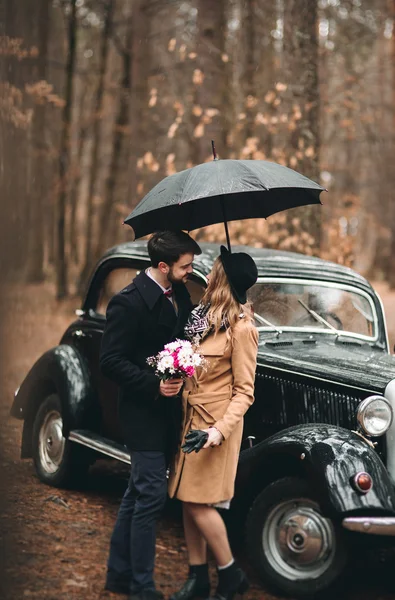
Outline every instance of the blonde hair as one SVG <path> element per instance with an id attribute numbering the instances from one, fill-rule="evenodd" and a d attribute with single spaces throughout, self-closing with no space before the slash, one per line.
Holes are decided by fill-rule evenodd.
<path id="1" fill-rule="evenodd" d="M 253 311 L 250 303 L 242 305 L 237 301 L 232 292 L 220 256 L 214 262 L 209 282 L 201 301 L 205 305 L 210 304 L 208 315 L 209 322 L 213 326 L 215 335 L 220 330 L 224 317 L 227 321 L 231 331 L 238 322 L 242 312 L 251 322 L 253 318 Z"/>

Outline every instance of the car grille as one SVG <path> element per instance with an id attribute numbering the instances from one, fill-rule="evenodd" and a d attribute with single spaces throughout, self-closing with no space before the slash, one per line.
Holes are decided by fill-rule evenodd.
<path id="1" fill-rule="evenodd" d="M 256 383 L 256 397 L 259 401 L 260 420 L 262 424 L 277 429 L 305 423 L 328 423 L 351 429 L 356 429 L 356 409 L 361 400 L 368 396 L 366 392 L 344 388 L 337 389 L 332 385 L 317 381 L 316 385 L 299 380 L 292 380 L 267 373 L 258 372 Z"/>

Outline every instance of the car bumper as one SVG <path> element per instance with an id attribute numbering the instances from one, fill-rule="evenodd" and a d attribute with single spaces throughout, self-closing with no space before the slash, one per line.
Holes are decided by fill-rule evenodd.
<path id="1" fill-rule="evenodd" d="M 355 532 L 358 532 L 368 534 L 388 536 L 395 536 L 395 517 L 348 517 L 343 519 L 342 524 L 345 529 Z"/>

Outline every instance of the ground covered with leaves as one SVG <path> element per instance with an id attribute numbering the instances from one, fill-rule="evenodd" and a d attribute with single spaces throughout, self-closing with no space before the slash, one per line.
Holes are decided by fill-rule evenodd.
<path id="1" fill-rule="evenodd" d="M 6 589 L 2 594 L 2 600 L 15 600 L 27 598 L 51 600 L 104 599 L 113 600 L 118 597 L 103 590 L 109 541 L 117 510 L 128 476 L 127 469 L 110 461 L 98 461 L 82 489 L 70 491 L 51 488 L 40 483 L 35 475 L 31 461 L 20 461 L 21 423 L 9 417 L 9 411 L 15 390 L 33 363 L 45 350 L 57 344 L 66 326 L 73 318 L 73 310 L 79 306 L 78 300 L 69 300 L 61 304 L 55 303 L 52 287 L 36 286 L 13 287 L 3 290 L 1 302 L 11 308 L 3 335 L 7 341 L 2 353 L 6 376 L 2 382 L 0 413 L 1 471 L 0 496 L 3 500 L 0 529 L 2 553 L 5 566 L 3 582 Z M 391 551 L 375 552 L 356 559 L 350 569 L 345 595 L 349 600 L 389 600 L 395 598 L 395 588 L 388 590 L 388 582 L 393 579 L 393 563 L 395 554 Z M 162 519 L 158 531 L 156 579 L 158 586 L 167 596 L 181 584 L 187 572 L 185 547 L 180 522 L 171 510 Z M 395 293 L 390 293 L 382 283 L 379 287 L 386 309 L 392 348 L 395 341 Z M 276 600 L 274 596 L 263 589 L 257 577 L 249 568 L 241 549 L 238 557 L 248 571 L 252 581 L 252 590 L 245 596 L 249 600 Z"/>

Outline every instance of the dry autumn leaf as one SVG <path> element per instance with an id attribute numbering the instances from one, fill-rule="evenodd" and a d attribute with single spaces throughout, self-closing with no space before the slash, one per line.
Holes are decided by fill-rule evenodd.
<path id="1" fill-rule="evenodd" d="M 195 69 L 193 73 L 193 77 L 192 80 L 195 85 L 200 85 L 203 83 L 204 79 L 204 73 L 199 69 Z"/>
<path id="2" fill-rule="evenodd" d="M 256 96 L 248 95 L 245 101 L 245 105 L 248 109 L 252 109 L 253 108 L 257 105 L 258 101 L 259 100 L 255 97 Z"/>
<path id="3" fill-rule="evenodd" d="M 313 146 L 309 146 L 305 151 L 305 156 L 309 158 L 312 158 L 316 155 L 315 150 Z"/>
<path id="4" fill-rule="evenodd" d="M 265 95 L 264 100 L 266 103 L 270 104 L 275 100 L 276 96 L 276 95 L 274 91 L 270 91 Z"/>
<path id="5" fill-rule="evenodd" d="M 220 111 L 216 108 L 207 108 L 205 111 L 205 113 L 207 116 L 211 118 L 219 114 Z"/>
<path id="6" fill-rule="evenodd" d="M 179 49 L 180 60 L 183 61 L 185 60 L 186 56 L 186 44 L 182 44 Z"/>
<path id="7" fill-rule="evenodd" d="M 149 151 L 145 153 L 143 157 L 143 161 L 146 166 L 150 166 L 154 162 L 154 158 L 152 152 Z"/>
<path id="8" fill-rule="evenodd" d="M 174 138 L 176 132 L 179 126 L 177 122 L 173 122 L 169 128 L 167 133 L 167 137 L 170 139 Z"/>
<path id="9" fill-rule="evenodd" d="M 150 91 L 150 96 L 148 104 L 149 107 L 151 108 L 157 105 L 157 90 L 156 88 L 152 88 Z"/>
<path id="10" fill-rule="evenodd" d="M 199 138 L 203 137 L 205 129 L 203 123 L 199 123 L 195 128 L 193 134 L 195 138 Z"/>

